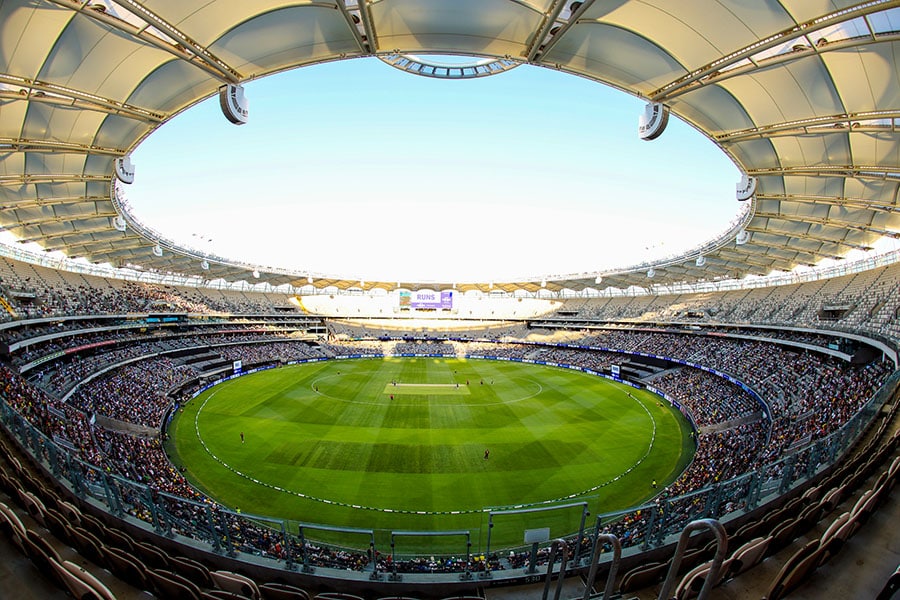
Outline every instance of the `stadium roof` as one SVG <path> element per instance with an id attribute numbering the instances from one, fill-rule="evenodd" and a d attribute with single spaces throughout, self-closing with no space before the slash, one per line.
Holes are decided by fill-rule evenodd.
<path id="1" fill-rule="evenodd" d="M 116 194 L 115 163 L 162 123 L 223 87 L 294 67 L 347 58 L 377 56 L 399 68 L 431 76 L 462 77 L 527 63 L 587 77 L 667 107 L 716 142 L 758 184 L 743 221 L 720 240 L 698 240 L 698 252 L 614 272 L 540 276 L 530 281 L 457 282 L 457 289 L 554 290 L 707 281 L 782 271 L 867 249 L 884 236 L 897 237 L 900 176 L 900 2 L 693 0 L 687 3 L 664 0 L 379 0 L 191 2 L 180 0 L 5 0 L 0 9 L 0 224 L 19 238 L 74 257 L 207 278 L 307 285 L 306 275 L 207 256 L 167 242 L 135 221 L 118 219 L 124 209 Z M 469 70 L 427 65 L 432 54 L 477 56 Z M 316 276 L 314 286 L 359 287 L 358 280 Z M 393 281 L 367 282 L 364 287 L 396 287 Z"/>

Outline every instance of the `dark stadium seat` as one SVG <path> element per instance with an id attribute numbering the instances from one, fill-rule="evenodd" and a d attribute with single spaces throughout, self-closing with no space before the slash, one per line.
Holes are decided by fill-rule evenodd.
<path id="1" fill-rule="evenodd" d="M 134 548 L 137 555 L 142 561 L 146 565 L 151 569 L 159 569 L 168 570 L 170 567 L 168 559 L 166 555 L 158 549 L 151 545 L 145 542 L 136 542 Z"/>
<path id="2" fill-rule="evenodd" d="M 20 503 L 34 520 L 42 526 L 46 527 L 46 522 L 44 516 L 46 509 L 42 502 L 32 493 L 28 491 L 20 491 L 19 495 Z"/>
<path id="3" fill-rule="evenodd" d="M 766 556 L 771 537 L 758 537 L 745 543 L 734 551 L 730 560 L 728 571 L 724 578 L 729 579 L 738 575 L 760 563 Z"/>
<path id="4" fill-rule="evenodd" d="M 206 588 L 211 588 L 215 587 L 209 569 L 200 563 L 184 556 L 180 556 L 176 554 L 169 557 L 170 566 L 172 571 L 186 577 L 201 587 Z"/>
<path id="5" fill-rule="evenodd" d="M 253 600 L 259 600 L 260 596 L 260 591 L 256 583 L 248 577 L 229 571 L 220 570 L 208 572 L 216 588 L 226 591 L 242 595 Z"/>
<path id="6" fill-rule="evenodd" d="M 356 595 L 337 592 L 324 592 L 316 595 L 314 600 L 364 600 L 364 599 Z"/>
<path id="7" fill-rule="evenodd" d="M 788 518 L 787 520 L 777 525 L 772 531 L 769 537 L 771 541 L 769 546 L 768 553 L 770 555 L 774 554 L 787 547 L 795 539 L 797 531 L 801 523 L 800 518 Z"/>
<path id="8" fill-rule="evenodd" d="M 684 575 L 679 583 L 676 587 L 674 594 L 675 600 L 688 600 L 697 596 L 702 589 L 705 583 L 712 565 L 712 560 L 695 567 Z M 719 576 L 716 581 L 711 582 L 711 587 L 715 587 L 721 583 L 723 576 L 730 568 L 730 563 L 731 559 L 727 559 L 722 563 Z"/>
<path id="9" fill-rule="evenodd" d="M 247 596 L 233 592 L 216 589 L 211 590 L 205 590 L 201 591 L 201 600 L 248 600 Z"/>
<path id="10" fill-rule="evenodd" d="M 153 586 L 157 596 L 169 600 L 201 600 L 201 591 L 197 585 L 190 581 L 172 572 L 160 569 L 148 570 L 148 577 Z"/>
<path id="11" fill-rule="evenodd" d="M 897 569 L 892 573 L 879 593 L 875 600 L 891 600 L 900 588 L 900 565 Z"/>
<path id="12" fill-rule="evenodd" d="M 135 557 L 118 548 L 106 546 L 103 549 L 105 557 L 105 563 L 109 569 L 116 577 L 133 586 L 139 589 L 149 589 L 150 585 L 146 567 Z"/>
<path id="13" fill-rule="evenodd" d="M 51 560 L 51 566 L 75 598 L 82 600 L 116 600 L 115 595 L 99 580 L 90 573 L 75 563 L 68 561 L 60 563 Z"/>
<path id="14" fill-rule="evenodd" d="M 22 545 L 25 553 L 28 557 L 42 573 L 54 573 L 51 563 L 53 560 L 60 564 L 63 562 L 59 555 L 50 543 L 46 540 L 38 533 L 33 530 L 27 530 L 22 539 Z"/>
<path id="15" fill-rule="evenodd" d="M 668 563 L 664 563 L 657 562 L 637 566 L 629 571 L 624 575 L 621 583 L 620 590 L 623 594 L 646 588 L 661 581 L 665 575 L 669 567 Z"/>
<path id="16" fill-rule="evenodd" d="M 82 556 L 98 565 L 103 565 L 105 558 L 102 550 L 103 544 L 94 534 L 79 526 L 71 527 L 71 542 Z"/>
<path id="17" fill-rule="evenodd" d="M 24 550 L 22 547 L 22 540 L 26 533 L 26 528 L 18 516 L 9 506 L 4 503 L 0 502 L 0 531 L 17 546 L 20 550 Z"/>
<path id="18" fill-rule="evenodd" d="M 818 538 L 809 542 L 796 552 L 785 562 L 763 598 L 767 600 L 779 600 L 797 588 L 815 570 L 819 558 L 817 551 L 820 547 Z"/>
<path id="19" fill-rule="evenodd" d="M 258 586 L 264 600 L 310 600 L 311 596 L 305 590 L 286 584 L 285 583 L 263 583 Z"/>

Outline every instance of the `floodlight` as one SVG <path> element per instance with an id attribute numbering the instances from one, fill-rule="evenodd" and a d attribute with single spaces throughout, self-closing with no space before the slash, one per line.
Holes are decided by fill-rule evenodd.
<path id="1" fill-rule="evenodd" d="M 249 113 L 248 102 L 244 95 L 243 86 L 238 84 L 227 84 L 219 88 L 219 92 L 220 106 L 223 113 L 230 122 L 237 125 L 241 125 L 247 122 Z"/>
<path id="2" fill-rule="evenodd" d="M 125 232 L 127 228 L 127 223 L 124 218 L 120 214 L 113 219 L 113 225 L 116 230 L 121 232 Z"/>
<path id="3" fill-rule="evenodd" d="M 745 201 L 751 199 L 755 193 L 758 182 L 758 178 L 744 174 L 736 187 L 736 196 L 738 201 Z"/>
<path id="4" fill-rule="evenodd" d="M 644 110 L 639 119 L 639 135 L 640 139 L 648 141 L 658 138 L 663 132 L 667 126 L 669 115 L 669 111 L 667 107 L 661 103 L 657 103 L 651 102 L 646 105 Z"/>
<path id="5" fill-rule="evenodd" d="M 132 184 L 134 180 L 135 170 L 133 164 L 131 163 L 130 156 L 126 155 L 126 156 L 116 158 L 114 162 L 114 170 L 116 178 L 124 184 Z"/>

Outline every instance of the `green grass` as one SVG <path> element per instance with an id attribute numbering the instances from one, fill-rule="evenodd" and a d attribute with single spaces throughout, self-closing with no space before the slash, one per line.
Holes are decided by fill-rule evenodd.
<path id="1" fill-rule="evenodd" d="M 651 480 L 663 485 L 675 478 L 691 459 L 690 429 L 680 413 L 658 403 L 656 396 L 605 379 L 566 369 L 499 361 L 420 358 L 332 361 L 287 367 L 244 376 L 208 390 L 179 411 L 170 427 L 169 453 L 194 485 L 225 505 L 250 513 L 300 521 L 380 530 L 378 544 L 384 548 L 389 531 L 471 530 L 474 549 L 483 548 L 487 533 L 485 508 L 588 501 L 593 515 L 637 505 L 652 495 Z M 570 509 L 533 514 L 495 517 L 491 548 L 521 545 L 523 529 L 549 526 L 554 537 L 576 531 L 581 510 Z M 464 546 L 464 539 L 401 538 L 396 552 Z M 364 547 L 366 538 L 322 535 L 324 540 Z"/>

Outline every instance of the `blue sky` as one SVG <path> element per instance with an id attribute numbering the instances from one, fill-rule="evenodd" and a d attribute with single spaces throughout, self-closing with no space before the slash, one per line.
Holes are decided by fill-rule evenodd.
<path id="1" fill-rule="evenodd" d="M 172 119 L 135 149 L 136 182 L 125 191 L 139 219 L 176 241 L 259 264 L 359 279 L 472 281 L 596 271 L 686 249 L 722 231 L 740 208 L 733 194 L 740 173 L 724 153 L 693 129 L 673 117 L 666 132 L 652 143 L 638 140 L 637 123 L 643 102 L 606 86 L 546 69 L 524 66 L 500 75 L 477 80 L 449 81 L 412 76 L 373 59 L 357 59 L 302 68 L 248 83 L 244 88 L 250 104 L 250 123 L 239 127 L 226 122 L 214 97 Z"/>

